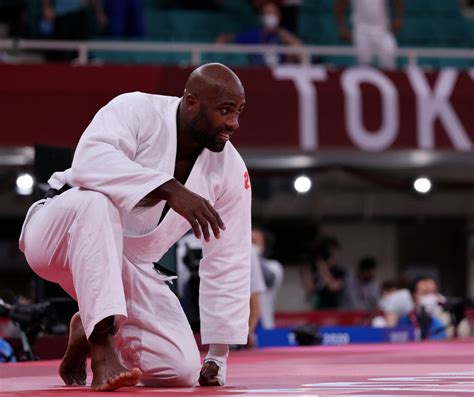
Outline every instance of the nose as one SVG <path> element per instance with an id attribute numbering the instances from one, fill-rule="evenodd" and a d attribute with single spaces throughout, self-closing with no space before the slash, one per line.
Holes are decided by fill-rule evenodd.
<path id="1" fill-rule="evenodd" d="M 238 116 L 234 116 L 226 120 L 226 127 L 233 130 L 234 131 L 238 129 L 239 127 Z"/>

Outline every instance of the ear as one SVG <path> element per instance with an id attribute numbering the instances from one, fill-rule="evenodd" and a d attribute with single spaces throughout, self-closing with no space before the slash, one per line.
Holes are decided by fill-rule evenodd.
<path id="1" fill-rule="evenodd" d="M 190 93 L 185 91 L 184 96 L 186 106 L 189 110 L 194 111 L 198 110 L 199 108 L 199 101 L 197 98 L 197 97 Z"/>

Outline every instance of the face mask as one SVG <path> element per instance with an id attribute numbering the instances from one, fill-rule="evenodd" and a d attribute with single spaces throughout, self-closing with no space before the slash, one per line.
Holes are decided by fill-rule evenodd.
<path id="1" fill-rule="evenodd" d="M 440 314 L 442 311 L 442 309 L 439 303 L 439 298 L 437 294 L 427 294 L 429 295 L 425 295 L 420 298 L 420 305 L 425 309 L 426 313 L 432 316 Z"/>
<path id="2" fill-rule="evenodd" d="M 259 256 L 263 256 L 264 250 L 264 248 L 263 247 L 256 244 L 252 244 L 255 249 L 255 250 Z"/>
<path id="3" fill-rule="evenodd" d="M 403 316 L 410 312 L 414 308 L 414 304 L 409 291 L 405 289 L 401 289 L 390 293 L 385 296 L 380 300 L 379 305 L 384 312 L 395 313 L 399 316 Z"/>
<path id="4" fill-rule="evenodd" d="M 264 14 L 262 17 L 262 23 L 265 29 L 274 29 L 278 26 L 280 21 L 278 16 L 274 14 Z"/>

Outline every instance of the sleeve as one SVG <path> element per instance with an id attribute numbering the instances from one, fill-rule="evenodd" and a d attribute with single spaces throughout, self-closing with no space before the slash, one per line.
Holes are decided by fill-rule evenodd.
<path id="1" fill-rule="evenodd" d="M 200 265 L 200 308 L 202 344 L 214 343 L 225 344 L 246 344 L 248 333 L 250 291 L 251 221 L 251 190 L 248 184 L 248 175 L 242 166 L 242 173 L 238 179 L 239 183 L 217 200 L 215 207 L 226 226 L 226 230 L 222 232 L 220 239 L 213 239 L 203 244 L 203 258 Z M 228 173 L 226 178 L 233 178 Z"/>
<path id="2" fill-rule="evenodd" d="M 77 147 L 71 169 L 71 181 L 73 185 L 97 191 L 108 195 L 117 206 L 130 212 L 140 200 L 157 187 L 171 179 L 171 175 L 149 168 L 144 167 L 134 161 L 141 141 L 145 139 L 146 132 L 150 130 L 150 125 L 159 125 L 159 115 L 148 99 L 139 93 L 129 93 L 115 98 L 98 112 L 82 136 Z"/>

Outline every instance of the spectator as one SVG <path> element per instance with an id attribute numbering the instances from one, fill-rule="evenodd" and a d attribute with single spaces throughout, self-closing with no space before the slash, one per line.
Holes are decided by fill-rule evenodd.
<path id="1" fill-rule="evenodd" d="M 202 258 L 202 244 L 201 240 L 196 238 L 193 233 L 188 233 L 179 240 L 177 244 L 176 256 L 177 262 L 178 286 L 177 291 L 184 310 L 194 332 L 198 332 L 200 328 L 199 303 L 199 265 Z M 252 247 L 251 262 L 250 285 L 250 302 L 249 333 L 247 347 L 252 348 L 256 346 L 256 342 L 255 331 L 260 318 L 260 295 L 266 291 L 265 283 L 256 247 Z"/>
<path id="2" fill-rule="evenodd" d="M 40 23 L 40 31 L 45 37 L 50 35 L 54 38 L 60 40 L 85 40 L 89 38 L 89 28 L 88 7 L 93 5 L 98 22 L 101 27 L 105 26 L 106 22 L 106 17 L 103 11 L 99 0 L 56 0 L 53 2 L 49 0 L 42 0 L 42 19 Z M 72 60 L 77 58 L 77 51 L 56 51 L 47 54 L 47 59 L 52 60 Z"/>
<path id="3" fill-rule="evenodd" d="M 409 289 L 403 288 L 401 284 L 393 280 L 386 280 L 382 283 L 380 291 L 381 295 L 378 306 L 383 312 L 383 317 L 376 317 L 373 322 L 373 326 L 384 327 L 392 327 L 396 326 L 400 318 L 411 312 L 414 308 L 414 303 Z"/>
<path id="4" fill-rule="evenodd" d="M 216 42 L 221 44 L 233 42 L 239 44 L 254 44 L 283 45 L 302 46 L 301 40 L 292 33 L 280 26 L 281 15 L 278 6 L 273 2 L 266 1 L 262 6 L 260 10 L 261 14 L 261 26 L 254 28 L 250 30 L 234 34 L 221 34 L 217 37 Z M 280 62 L 293 61 L 297 61 L 298 57 L 293 56 L 265 55 L 258 54 L 254 56 L 254 63 L 260 65 L 273 65 Z"/>
<path id="5" fill-rule="evenodd" d="M 260 297 L 266 290 L 262 269 L 260 265 L 259 256 L 255 247 L 253 245 L 251 256 L 250 294 L 250 308 L 248 341 L 246 347 L 251 348 L 255 347 L 257 343 L 255 331 L 260 319 Z"/>
<path id="6" fill-rule="evenodd" d="M 280 7 L 281 19 L 281 26 L 293 33 L 296 33 L 298 24 L 298 20 L 299 8 L 302 4 L 303 0 L 275 0 L 274 3 Z M 260 9 L 268 0 L 250 0 L 249 3 L 256 9 Z"/>
<path id="7" fill-rule="evenodd" d="M 441 321 L 440 317 L 442 310 L 441 304 L 445 302 L 445 298 L 438 292 L 438 287 L 434 279 L 430 277 L 417 277 L 410 288 L 415 306 L 414 310 L 399 319 L 398 325 L 410 325 L 415 327 L 419 333 L 422 340 L 430 339 L 431 340 L 438 340 L 447 338 L 446 328 L 445 324 Z"/>
<path id="8" fill-rule="evenodd" d="M 145 34 L 144 0 L 105 0 L 104 6 L 107 17 L 106 35 L 115 38 L 122 38 L 126 37 L 139 38 L 143 38 Z"/>
<path id="9" fill-rule="evenodd" d="M 314 256 L 310 261 L 310 270 L 305 272 L 304 277 L 305 286 L 308 298 L 313 308 L 340 308 L 342 300 L 345 282 L 345 271 L 337 264 L 338 258 L 337 258 L 340 247 L 338 240 L 334 237 L 324 236 L 317 244 Z"/>
<path id="10" fill-rule="evenodd" d="M 357 50 L 358 63 L 363 64 L 370 64 L 375 54 L 379 59 L 379 63 L 382 68 L 395 69 L 395 54 L 397 47 L 397 43 L 394 35 L 400 31 L 402 25 L 403 11 L 403 5 L 402 0 L 394 0 L 394 7 L 396 15 L 390 24 L 390 14 L 387 8 L 386 0 L 351 0 L 352 13 L 351 18 L 353 26 L 351 33 L 345 22 L 345 10 L 348 5 L 348 0 L 338 0 L 336 4 L 335 11 L 340 33 L 342 39 L 348 41 L 352 40 Z"/>
<path id="11" fill-rule="evenodd" d="M 343 308 L 351 310 L 376 310 L 379 296 L 379 290 L 378 285 L 375 280 L 375 274 L 378 264 L 375 258 L 369 256 L 361 259 L 358 264 L 356 272 L 349 273 L 346 279 L 346 282 L 344 294 L 344 301 Z"/>
<path id="12" fill-rule="evenodd" d="M 271 329 L 275 327 L 275 320 L 274 316 L 275 312 L 275 304 L 278 291 L 283 281 L 284 272 L 282 264 L 279 261 L 268 259 L 269 251 L 270 251 L 269 236 L 263 229 L 254 226 L 252 229 L 252 243 L 258 254 L 258 259 L 261 267 L 266 288 L 266 290 L 259 295 L 260 305 L 260 319 L 262 327 L 266 329 Z"/>
<path id="13" fill-rule="evenodd" d="M 199 298 L 199 287 L 200 283 L 199 272 L 199 264 L 202 258 L 202 244 L 200 240 L 195 237 L 193 233 L 187 233 L 176 243 L 176 272 L 178 276 L 177 283 L 177 293 L 184 311 L 193 331 L 200 332 Z"/>

